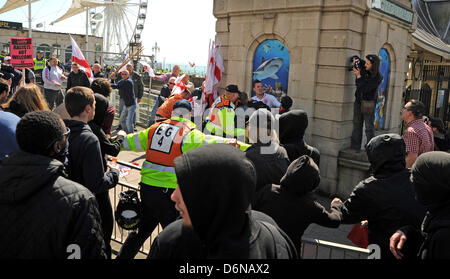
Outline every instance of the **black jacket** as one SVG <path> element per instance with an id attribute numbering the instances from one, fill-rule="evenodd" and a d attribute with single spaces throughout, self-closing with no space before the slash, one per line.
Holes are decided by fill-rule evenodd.
<path id="1" fill-rule="evenodd" d="M 144 85 L 143 80 L 140 74 L 133 72 L 133 75 L 132 73 L 131 78 L 133 82 L 134 93 L 136 98 L 140 100 L 143 96 L 144 90 Z"/>
<path id="2" fill-rule="evenodd" d="M 87 187 L 92 193 L 97 194 L 107 191 L 118 183 L 119 173 L 116 169 L 112 169 L 108 172 L 104 172 L 103 162 L 99 140 L 93 133 L 88 124 L 79 121 L 71 120 L 64 120 L 67 127 L 70 128 L 69 145 L 69 153 L 68 157 L 69 161 L 69 178 Z"/>
<path id="3" fill-rule="evenodd" d="M 92 193 L 82 186 L 65 178 L 62 163 L 51 158 L 19 151 L 4 161 L 0 168 L 0 234 L 0 258 L 46 259 L 53 258 L 65 259 L 72 254 L 66 250 L 70 244 L 77 244 L 81 249 L 81 259 L 100 258 L 106 258 L 103 237 L 100 225 L 100 217 L 97 207 L 97 203 Z"/>
<path id="4" fill-rule="evenodd" d="M 317 200 L 313 192 L 318 186 L 320 181 L 319 169 L 312 159 L 305 155 L 291 163 L 286 173 L 281 180 L 280 185 L 266 185 L 259 193 L 254 204 L 253 209 L 263 212 L 272 217 L 279 226 L 291 239 L 295 243 L 296 248 L 300 249 L 302 235 L 311 223 L 315 223 L 322 226 L 335 228 L 340 225 L 341 213 L 337 208 L 340 203 L 333 203 L 331 206 L 331 212 L 328 212 Z"/>
<path id="5" fill-rule="evenodd" d="M 94 120 L 87 122 L 92 131 L 99 140 L 103 162 L 104 169 L 106 170 L 107 164 L 106 155 L 116 156 L 119 154 L 123 140 L 123 136 L 119 136 L 115 139 L 108 139 L 102 128 L 103 124 L 109 105 L 108 100 L 102 95 L 98 93 L 95 93 L 95 97 L 96 103 Z"/>
<path id="6" fill-rule="evenodd" d="M 360 102 L 362 100 L 366 100 L 373 101 L 377 100 L 378 95 L 377 90 L 383 79 L 383 78 L 379 72 L 375 77 L 370 76 L 368 73 L 363 75 L 362 74 L 361 78 L 357 78 L 355 81 L 356 86 L 355 97 L 357 102 Z"/>
<path id="7" fill-rule="evenodd" d="M 303 155 L 307 155 L 313 159 L 317 166 L 320 166 L 320 153 L 316 148 L 309 145 L 304 141 L 304 136 L 306 129 L 308 126 L 308 118 L 306 112 L 302 110 L 292 110 L 284 113 L 280 116 L 279 121 L 280 143 L 285 149 L 288 155 L 290 162 L 292 162 Z"/>
<path id="8" fill-rule="evenodd" d="M 111 87 L 115 89 L 119 89 L 119 97 L 124 100 L 125 106 L 129 107 L 136 104 L 136 101 L 134 91 L 134 86 L 133 81 L 129 78 L 125 80 L 121 79 L 118 83 L 114 83 L 114 80 L 111 80 Z"/>
<path id="9" fill-rule="evenodd" d="M 290 163 L 289 159 L 286 152 L 284 148 L 279 145 L 274 145 L 274 147 L 269 147 L 271 143 L 267 144 L 255 143 L 244 152 L 246 156 L 254 165 L 256 172 L 257 180 L 256 187 L 256 191 L 259 191 L 264 185 L 271 184 L 279 184 L 281 179 L 285 173 Z M 270 148 L 274 150 L 270 152 L 262 152 L 265 148 Z"/>
<path id="10" fill-rule="evenodd" d="M 160 93 L 158 97 L 159 103 L 159 107 L 163 104 L 166 99 L 170 97 L 171 90 L 168 84 L 164 84 L 162 88 L 161 89 Z"/>
<path id="11" fill-rule="evenodd" d="M 417 199 L 427 209 L 427 214 L 422 223 L 421 230 L 414 226 L 407 226 L 399 229 L 407 234 L 407 238 L 406 243 L 412 246 L 420 258 L 425 259 L 450 259 L 450 158 L 450 154 L 443 152 L 427 152 L 420 156 L 413 166 L 411 177 Z"/>
<path id="12" fill-rule="evenodd" d="M 79 69 L 78 73 L 76 75 L 73 71 L 69 73 L 67 80 L 67 86 L 66 90 L 68 90 L 73 87 L 80 86 L 82 86 L 90 88 L 90 83 L 89 79 L 87 75 L 83 70 Z"/>
<path id="13" fill-rule="evenodd" d="M 400 227 L 411 224 L 418 229 L 425 214 L 425 208 L 415 200 L 412 185 L 410 179 L 410 171 L 405 168 L 405 144 L 402 138 L 396 134 L 379 135 L 372 139 L 367 146 L 367 153 L 373 175 L 359 183 L 355 188 L 349 197 L 340 208 L 342 212 L 342 223 L 349 224 L 359 223 L 360 221 L 368 220 L 369 243 L 379 245 L 381 249 L 381 258 L 384 259 L 394 258 L 389 248 L 389 239 Z"/>
<path id="14" fill-rule="evenodd" d="M 158 235 L 151 248 L 151 258 L 181 258 L 238 259 L 287 259 L 296 258 L 296 251 L 290 239 L 278 228 L 269 222 L 267 217 L 257 217 L 249 208 L 255 186 L 256 177 L 252 163 L 245 157 L 244 153 L 231 146 L 215 144 L 201 147 L 193 150 L 175 159 L 174 163 L 180 191 L 189 213 L 192 224 L 190 235 L 186 235 L 180 222 L 170 225 Z M 214 187 L 211 187 L 211 181 L 214 181 Z M 197 241 L 185 241 L 196 238 Z"/>

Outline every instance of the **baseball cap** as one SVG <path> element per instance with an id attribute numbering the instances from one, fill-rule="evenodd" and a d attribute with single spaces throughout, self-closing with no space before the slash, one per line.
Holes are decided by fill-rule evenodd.
<path id="1" fill-rule="evenodd" d="M 184 100 L 180 100 L 176 102 L 175 103 L 173 106 L 173 110 L 180 108 L 183 108 L 189 110 L 187 111 L 191 111 L 192 109 L 191 105 L 187 100 L 183 99 Z"/>

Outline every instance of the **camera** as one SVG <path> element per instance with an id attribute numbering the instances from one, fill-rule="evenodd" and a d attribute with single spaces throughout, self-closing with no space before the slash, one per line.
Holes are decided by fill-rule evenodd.
<path id="1" fill-rule="evenodd" d="M 348 71 L 352 71 L 353 69 L 354 68 L 360 70 L 361 72 L 365 71 L 365 60 L 360 58 L 361 57 L 356 56 L 352 56 L 349 60 L 351 66 L 349 66 Z"/>

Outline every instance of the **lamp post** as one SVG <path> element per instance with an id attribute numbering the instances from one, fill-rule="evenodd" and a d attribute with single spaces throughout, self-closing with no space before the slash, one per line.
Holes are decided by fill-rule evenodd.
<path id="1" fill-rule="evenodd" d="M 152 51 L 154 54 L 154 56 L 152 60 L 153 63 L 157 61 L 157 55 L 160 50 L 159 45 L 158 47 L 157 42 L 154 43 L 156 44 L 152 47 Z M 152 65 L 153 69 L 155 69 L 155 65 L 154 64 Z"/>

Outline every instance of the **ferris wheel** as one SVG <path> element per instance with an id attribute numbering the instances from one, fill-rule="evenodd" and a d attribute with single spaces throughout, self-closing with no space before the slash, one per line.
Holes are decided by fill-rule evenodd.
<path id="1" fill-rule="evenodd" d="M 91 30 L 94 35 L 103 37 L 103 51 L 113 53 L 125 53 L 131 43 L 139 43 L 140 41 L 147 15 L 148 0 L 112 0 L 110 1 L 104 1 L 104 7 L 97 7 L 94 11 L 90 11 L 91 19 Z"/>

